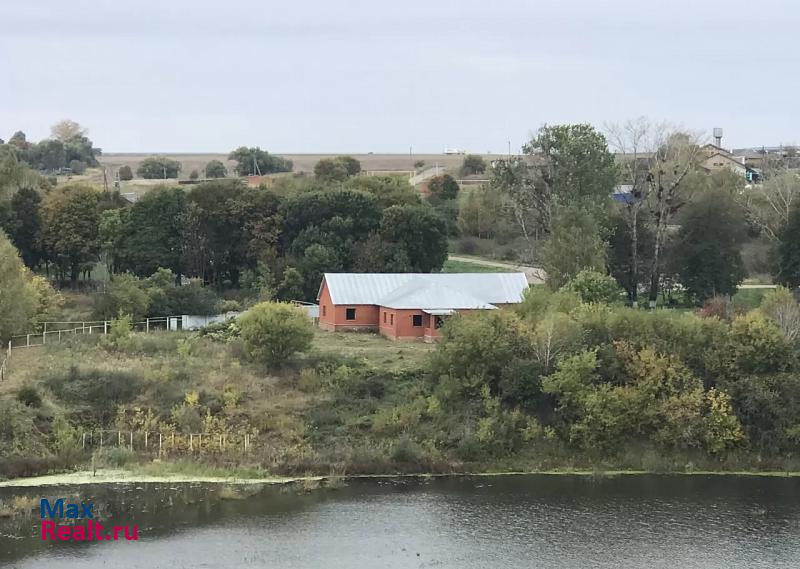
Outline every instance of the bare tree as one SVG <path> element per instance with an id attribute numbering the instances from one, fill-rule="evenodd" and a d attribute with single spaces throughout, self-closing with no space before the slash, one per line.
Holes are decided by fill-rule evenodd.
<path id="1" fill-rule="evenodd" d="M 779 241 L 780 231 L 788 220 L 790 212 L 794 206 L 800 202 L 800 178 L 795 173 L 783 172 L 741 194 L 742 204 L 747 212 L 748 220 L 760 230 L 763 235 L 773 242 Z"/>
<path id="2" fill-rule="evenodd" d="M 696 169 L 701 149 L 698 135 L 680 130 L 666 123 L 652 123 L 643 117 L 620 124 L 606 126 L 607 137 L 612 148 L 617 152 L 621 175 L 621 182 L 631 194 L 625 206 L 625 219 L 632 238 L 631 259 L 633 285 L 632 304 L 637 307 L 638 271 L 640 266 L 638 235 L 639 222 L 642 211 L 647 207 L 651 214 L 654 237 L 652 260 L 649 277 L 649 304 L 651 308 L 656 306 L 659 289 L 662 257 L 670 223 L 677 211 L 688 201 L 686 177 Z"/>

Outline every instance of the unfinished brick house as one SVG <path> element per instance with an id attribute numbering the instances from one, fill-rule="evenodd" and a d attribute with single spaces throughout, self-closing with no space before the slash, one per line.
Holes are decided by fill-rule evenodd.
<path id="1" fill-rule="evenodd" d="M 330 331 L 353 330 L 373 330 L 390 339 L 403 340 L 421 339 L 432 342 L 440 335 L 439 328 L 446 317 L 456 313 L 465 313 L 477 310 L 491 310 L 520 302 L 528 284 L 525 273 L 388 273 L 325 273 L 318 295 L 319 311 L 319 327 Z"/>

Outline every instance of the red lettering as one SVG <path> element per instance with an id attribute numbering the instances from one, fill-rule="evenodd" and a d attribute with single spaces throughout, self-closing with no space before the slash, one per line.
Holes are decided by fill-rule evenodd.
<path id="1" fill-rule="evenodd" d="M 73 541 L 86 541 L 86 527 L 81 525 L 73 527 L 72 536 Z"/>
<path id="2" fill-rule="evenodd" d="M 41 539 L 44 540 L 50 539 L 55 540 L 56 538 L 54 534 L 56 526 L 55 522 L 47 520 L 42 520 L 41 533 Z"/>
<path id="3" fill-rule="evenodd" d="M 129 536 L 128 533 L 129 526 L 125 526 L 125 536 L 126 540 L 138 540 L 138 527 L 139 526 L 136 525 L 132 526 L 132 536 Z"/>
<path id="4" fill-rule="evenodd" d="M 68 526 L 60 526 L 57 531 L 58 538 L 63 541 L 69 541 L 71 534 L 71 528 Z"/>
<path id="5" fill-rule="evenodd" d="M 102 525 L 96 522 L 95 522 L 94 526 L 95 534 L 95 539 L 100 540 L 104 540 L 105 538 L 100 532 L 102 531 L 103 527 Z"/>

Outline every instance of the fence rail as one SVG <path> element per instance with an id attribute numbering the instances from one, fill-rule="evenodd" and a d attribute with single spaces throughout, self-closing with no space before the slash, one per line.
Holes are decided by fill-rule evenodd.
<path id="1" fill-rule="evenodd" d="M 185 433 L 153 431 L 91 430 L 78 433 L 76 442 L 84 449 L 122 448 L 136 452 L 156 452 L 160 455 L 170 453 L 192 453 L 238 451 L 245 453 L 250 452 L 254 445 L 254 435 L 250 433 Z"/>
<path id="2" fill-rule="evenodd" d="M 22 335 L 12 336 L 8 343 L 0 362 L 0 381 L 4 381 L 8 375 L 12 349 L 18 349 L 44 346 L 71 337 L 87 334 L 98 334 L 105 335 L 111 331 L 112 320 L 98 320 L 96 321 L 54 321 L 42 322 L 42 331 Z M 138 332 L 175 331 L 198 328 L 222 320 L 227 320 L 236 316 L 238 312 L 231 312 L 214 316 L 190 316 L 184 315 L 146 318 L 145 320 L 133 323 L 133 330 Z"/>

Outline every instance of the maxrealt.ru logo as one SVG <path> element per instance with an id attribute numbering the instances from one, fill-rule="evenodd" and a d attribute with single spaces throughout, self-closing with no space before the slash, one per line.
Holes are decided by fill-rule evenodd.
<path id="1" fill-rule="evenodd" d="M 94 520 L 93 503 L 65 503 L 64 499 L 60 498 L 51 503 L 48 499 L 44 498 L 40 501 L 41 535 L 41 540 L 80 541 L 90 541 L 119 540 L 121 535 L 127 540 L 138 540 L 138 526 L 119 526 L 115 525 L 106 527 Z M 70 522 L 58 524 L 56 519 Z M 77 523 L 79 519 L 86 523 Z"/>

